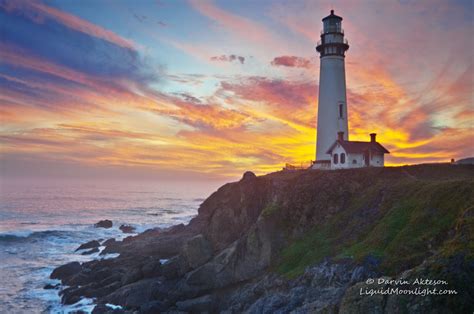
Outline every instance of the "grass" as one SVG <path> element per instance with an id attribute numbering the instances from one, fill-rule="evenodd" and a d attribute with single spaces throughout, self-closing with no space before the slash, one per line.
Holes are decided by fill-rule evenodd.
<path id="1" fill-rule="evenodd" d="M 350 257 L 359 262 L 369 255 L 381 258 L 380 269 L 390 275 L 418 264 L 428 255 L 431 247 L 439 247 L 446 238 L 449 230 L 453 229 L 459 221 L 459 217 L 474 203 L 473 180 L 450 181 L 402 180 L 395 183 L 387 184 L 382 182 L 368 188 L 364 193 L 353 196 L 349 201 L 349 205 L 324 225 L 316 225 L 302 237 L 290 241 L 290 245 L 282 251 L 280 262 L 275 266 L 278 272 L 290 278 L 300 275 L 307 266 L 320 262 L 326 257 L 341 258 Z M 374 207 L 372 216 L 361 215 L 361 210 Z M 276 212 L 271 205 L 267 211 L 271 213 Z M 467 241 L 471 248 L 473 241 Z M 468 218 L 471 224 L 472 231 L 472 218 Z M 380 195 L 384 196 L 380 202 Z"/>
<path id="2" fill-rule="evenodd" d="M 331 255 L 332 240 L 331 242 L 329 239 L 328 229 L 323 230 L 314 230 L 310 232 L 303 238 L 295 242 L 282 252 L 283 262 L 278 266 L 277 270 L 289 278 L 293 278 L 303 273 L 305 268 L 311 264 L 320 261 L 325 257 Z"/>

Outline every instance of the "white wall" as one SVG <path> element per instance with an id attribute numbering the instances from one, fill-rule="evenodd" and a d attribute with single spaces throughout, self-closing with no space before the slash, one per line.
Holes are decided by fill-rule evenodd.
<path id="1" fill-rule="evenodd" d="M 333 149 L 331 157 L 331 169 L 343 169 L 350 168 L 351 165 L 349 164 L 348 160 L 348 156 L 346 152 L 343 147 L 338 144 L 337 144 L 335 148 Z M 341 160 L 341 154 L 343 153 L 346 155 L 345 160 L 345 161 L 342 165 Z M 334 157 L 333 159 L 334 154 L 338 154 L 338 162 L 336 165 L 334 162 Z"/>
<path id="2" fill-rule="evenodd" d="M 372 154 L 370 162 L 370 166 L 379 167 L 383 167 L 384 165 L 384 154 Z"/>
<path id="3" fill-rule="evenodd" d="M 317 143 L 316 160 L 329 160 L 331 156 L 325 153 L 337 138 L 337 134 L 340 130 L 344 132 L 344 139 L 348 141 L 348 130 L 346 93 L 345 70 L 344 57 L 338 56 L 326 56 L 321 59 L 319 89 L 317 136 Z M 343 104 L 343 119 L 339 119 L 339 104 Z"/>
<path id="4" fill-rule="evenodd" d="M 341 145 L 337 145 L 333 150 L 331 157 L 331 169 L 336 169 L 359 168 L 366 166 L 365 162 L 365 158 L 364 154 L 347 154 Z M 369 157 L 369 165 L 375 167 L 384 167 L 384 154 L 374 154 Z M 346 159 L 344 164 L 340 163 L 340 153 L 346 153 Z M 338 154 L 338 164 L 334 164 L 333 154 Z M 357 162 L 353 163 L 354 159 Z"/>
<path id="5" fill-rule="evenodd" d="M 349 154 L 349 164 L 351 168 L 358 168 L 363 167 L 365 166 L 364 155 L 362 154 Z M 353 160 L 357 161 L 356 162 L 354 165 Z"/>

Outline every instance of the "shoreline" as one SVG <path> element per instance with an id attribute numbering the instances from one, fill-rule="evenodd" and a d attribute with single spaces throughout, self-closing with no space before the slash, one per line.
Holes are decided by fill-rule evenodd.
<path id="1" fill-rule="evenodd" d="M 58 294 L 59 289 L 42 289 L 48 285 L 54 286 L 61 281 L 49 279 L 49 275 L 55 268 L 72 261 L 77 260 L 81 262 L 86 262 L 92 259 L 97 260 L 102 259 L 104 255 L 100 256 L 99 252 L 87 255 L 82 255 L 82 251 L 75 251 L 82 243 L 101 238 L 106 239 L 112 237 L 120 240 L 130 235 L 122 232 L 119 228 L 123 220 L 118 221 L 112 229 L 102 229 L 94 228 L 93 223 L 74 223 L 62 224 L 63 219 L 57 224 L 52 224 L 47 220 L 41 220 L 43 216 L 37 215 L 39 218 L 36 224 L 27 224 L 20 220 L 14 225 L 5 225 L 8 229 L 3 231 L 0 235 L 0 258 L 4 264 L 0 267 L 0 274 L 5 279 L 0 296 L 0 307 L 1 311 L 13 313 L 22 312 L 37 313 L 65 311 L 85 309 L 79 305 L 73 306 L 64 306 L 61 302 L 61 298 Z M 166 224 L 150 224 L 151 221 L 144 220 L 142 224 L 134 224 L 136 231 L 135 235 L 150 229 L 151 225 L 155 228 L 166 227 Z M 163 220 L 162 215 L 169 214 L 169 210 L 161 214 L 158 206 L 153 221 L 161 220 L 167 221 L 172 219 L 165 217 Z M 196 201 L 194 199 L 189 201 L 180 198 L 180 204 L 191 204 Z M 106 259 L 115 257 L 119 254 L 106 254 Z M 197 204 L 190 207 L 196 215 Z M 178 214 L 179 221 L 186 216 Z M 174 206 L 166 206 L 170 208 L 175 212 Z M 135 214 L 132 208 L 131 215 Z M 120 217 L 125 217 L 122 212 Z M 100 247 L 101 250 L 106 247 Z"/>

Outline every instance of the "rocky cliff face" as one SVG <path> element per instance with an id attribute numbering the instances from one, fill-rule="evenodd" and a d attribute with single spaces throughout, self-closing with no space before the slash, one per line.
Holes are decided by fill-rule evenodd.
<path id="1" fill-rule="evenodd" d="M 382 313 L 471 312 L 474 308 L 473 206 L 474 202 L 474 167 L 469 165 L 421 165 L 411 167 L 358 169 L 335 171 L 280 172 L 260 177 L 247 173 L 241 181 L 224 185 L 203 202 L 196 217 L 186 226 L 177 226 L 167 230 L 152 230 L 120 242 L 111 241 L 104 251 L 121 253 L 118 258 L 63 266 L 51 275 L 69 287 L 61 291 L 63 303 L 75 303 L 82 297 L 94 297 L 97 302 L 96 313 L 114 312 L 104 305 L 108 303 L 124 306 L 122 312 L 156 313 L 182 311 L 186 312 L 313 313 Z M 458 291 L 456 295 L 432 295 L 428 296 L 383 294 L 370 296 L 360 294 L 362 290 L 389 288 L 394 284 L 371 284 L 366 281 L 382 278 L 401 279 L 412 282 L 419 277 L 446 281 L 444 288 Z M 403 287 L 415 290 L 415 285 Z"/>

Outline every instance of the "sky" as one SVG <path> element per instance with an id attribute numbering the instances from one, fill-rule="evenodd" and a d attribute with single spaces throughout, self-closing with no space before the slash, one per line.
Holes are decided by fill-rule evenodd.
<path id="1" fill-rule="evenodd" d="M 474 39 L 473 1 L 381 1 L 369 0 L 347 1 L 294 0 L 156 1 L 91 0 L 77 1 L 20 1 L 0 0 L 0 174 L 5 178 L 30 176 L 34 177 L 135 178 L 178 180 L 239 178 L 247 169 L 259 174 L 280 170 L 286 163 L 299 164 L 314 160 L 318 95 L 319 57 L 315 50 L 322 26 L 321 20 L 332 9 L 343 18 L 343 27 L 350 46 L 345 58 L 349 119 L 349 139 L 367 141 L 371 132 L 378 133 L 377 139 L 391 152 L 386 158 L 386 166 L 448 161 L 474 155 L 473 130 L 474 118 L 473 69 Z"/>

